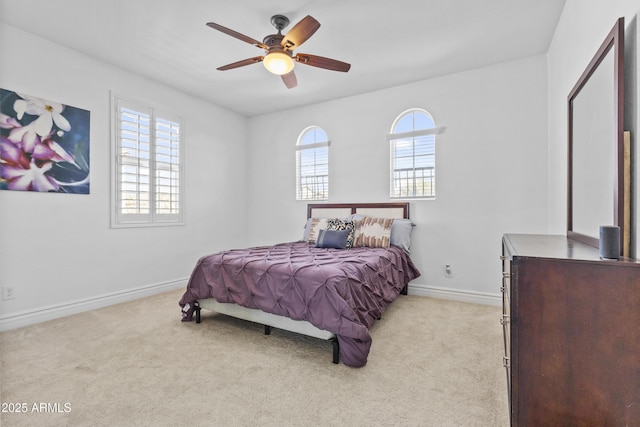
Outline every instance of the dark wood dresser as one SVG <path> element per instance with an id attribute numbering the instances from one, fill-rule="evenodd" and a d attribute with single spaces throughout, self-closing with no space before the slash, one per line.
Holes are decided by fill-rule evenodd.
<path id="1" fill-rule="evenodd" d="M 504 342 L 511 426 L 640 426 L 640 263 L 635 260 L 624 259 L 616 261 L 601 260 L 597 249 L 569 239 L 564 236 L 511 234 L 504 234 L 502 251 L 503 277 L 502 281 Z"/>

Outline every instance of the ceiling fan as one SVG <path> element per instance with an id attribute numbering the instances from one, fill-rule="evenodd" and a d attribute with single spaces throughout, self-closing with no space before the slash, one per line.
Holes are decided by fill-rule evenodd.
<path id="1" fill-rule="evenodd" d="M 289 25 L 290 21 L 285 15 L 273 15 L 270 21 L 279 33 L 266 36 L 262 42 L 210 21 L 206 25 L 240 40 L 265 50 L 265 55 L 253 57 L 216 68 L 222 71 L 262 62 L 267 70 L 274 74 L 280 75 L 287 88 L 293 88 L 297 86 L 297 80 L 293 70 L 295 62 L 329 70 L 345 72 L 349 71 L 350 64 L 330 58 L 301 53 L 294 54 L 293 50 L 298 48 L 316 32 L 321 25 L 318 21 L 309 15 L 302 19 L 289 30 L 286 35 L 282 35 L 282 30 Z"/>

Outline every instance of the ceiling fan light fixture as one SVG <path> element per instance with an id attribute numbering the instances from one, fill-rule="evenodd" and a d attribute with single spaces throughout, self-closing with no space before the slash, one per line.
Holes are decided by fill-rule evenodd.
<path id="1" fill-rule="evenodd" d="M 274 52 L 271 52 L 264 57 L 263 63 L 266 69 L 270 72 L 277 75 L 283 75 L 287 74 L 293 70 L 295 64 L 292 58 L 287 54 L 283 52 L 278 51 Z"/>

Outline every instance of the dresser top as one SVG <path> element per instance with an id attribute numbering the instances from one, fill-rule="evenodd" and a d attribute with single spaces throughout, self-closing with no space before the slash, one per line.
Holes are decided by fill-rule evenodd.
<path id="1" fill-rule="evenodd" d="M 625 258 L 618 260 L 602 260 L 599 255 L 599 249 L 574 240 L 570 239 L 563 235 L 514 234 L 504 234 L 503 240 L 511 256 L 516 257 L 524 257 L 545 258 L 577 260 L 606 262 L 638 264 L 638 261 Z"/>

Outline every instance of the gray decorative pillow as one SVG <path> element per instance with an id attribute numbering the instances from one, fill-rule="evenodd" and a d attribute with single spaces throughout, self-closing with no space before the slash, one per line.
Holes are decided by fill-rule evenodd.
<path id="1" fill-rule="evenodd" d="M 350 230 L 328 230 L 320 230 L 318 236 L 316 240 L 315 246 L 319 248 L 324 248 L 347 249 L 347 238 Z"/>
<path id="2" fill-rule="evenodd" d="M 346 249 L 352 248 L 354 243 L 355 237 L 355 222 L 350 220 L 344 220 L 337 218 L 333 219 L 329 219 L 327 222 L 327 230 L 345 230 L 349 231 L 346 244 Z"/>
<path id="3" fill-rule="evenodd" d="M 408 219 L 395 219 L 392 225 L 390 239 L 390 244 L 402 248 L 406 253 L 410 253 L 411 239 L 411 234 L 414 224 Z"/>

